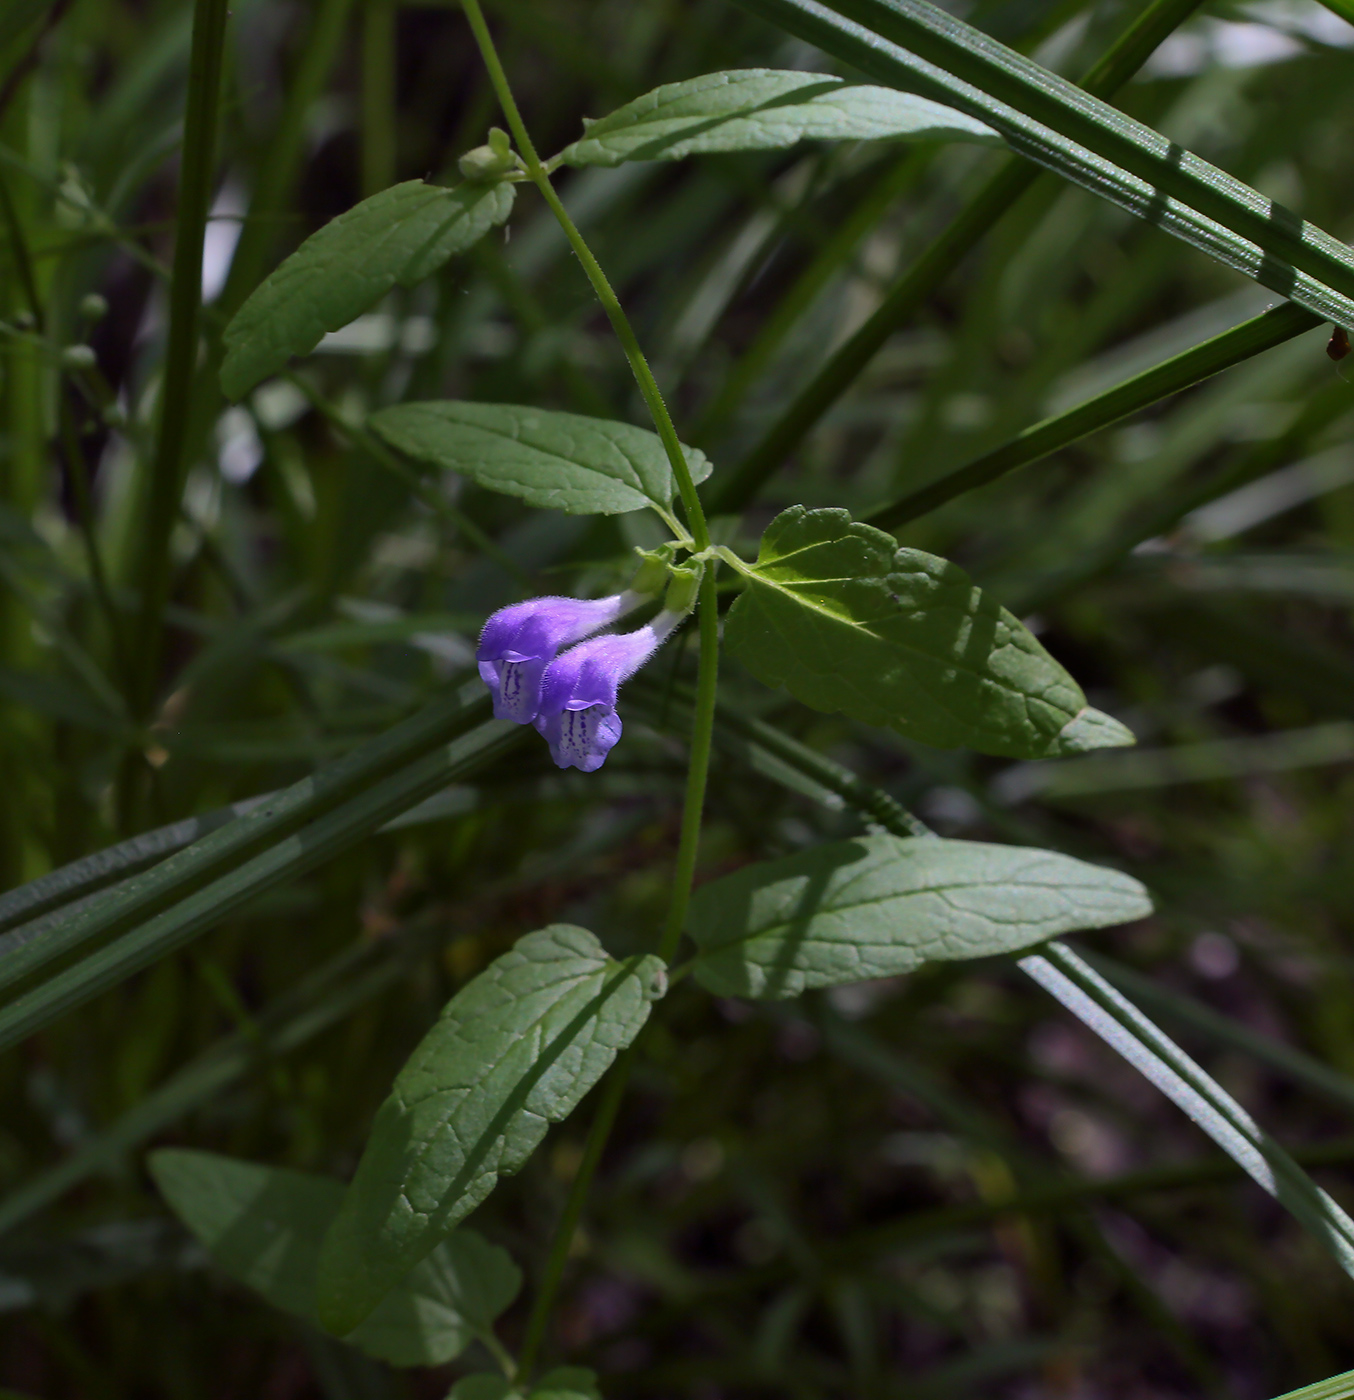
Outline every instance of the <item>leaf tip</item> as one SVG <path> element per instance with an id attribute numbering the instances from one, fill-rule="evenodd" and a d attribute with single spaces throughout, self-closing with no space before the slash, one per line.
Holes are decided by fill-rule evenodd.
<path id="1" fill-rule="evenodd" d="M 1082 753 L 1104 748 L 1133 746 L 1137 739 L 1128 727 L 1102 711 L 1086 706 L 1059 732 L 1056 753 L 1063 755 Z"/>

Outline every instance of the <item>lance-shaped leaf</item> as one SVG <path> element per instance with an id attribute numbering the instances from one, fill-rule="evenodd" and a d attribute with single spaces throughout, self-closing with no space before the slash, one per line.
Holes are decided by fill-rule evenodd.
<path id="1" fill-rule="evenodd" d="M 1020 950 L 1068 931 L 1115 925 L 1147 916 L 1153 907 L 1141 883 L 1126 874 L 1045 850 L 925 837 L 904 838 L 882 833 L 819 846 L 784 859 L 759 863 L 702 886 L 693 897 L 687 926 L 700 951 L 693 972 L 699 982 L 714 994 L 769 999 L 794 997 L 806 990 L 905 973 L 926 962 L 964 960 Z"/>
<path id="2" fill-rule="evenodd" d="M 151 1154 L 148 1165 L 163 1196 L 224 1272 L 262 1295 L 271 1305 L 315 1323 L 316 1270 L 323 1238 L 341 1206 L 346 1191 L 342 1183 L 323 1176 L 248 1162 L 199 1151 L 167 1149 Z M 474 1338 L 488 1335 L 495 1318 L 513 1301 L 520 1289 L 522 1275 L 506 1251 L 464 1228 L 444 1240 L 400 1282 L 346 1340 L 369 1355 L 399 1366 L 438 1366 L 460 1354 Z"/>
<path id="3" fill-rule="evenodd" d="M 676 491 L 669 460 L 656 434 L 626 423 L 525 406 L 451 401 L 435 401 L 392 406 L 373 415 L 368 424 L 390 445 L 413 459 L 468 477 L 484 487 L 521 498 L 533 506 L 578 514 L 618 514 L 651 506 L 667 513 Z M 693 482 L 708 478 L 712 466 L 702 452 L 683 448 Z"/>
<path id="4" fill-rule="evenodd" d="M 340 1336 L 353 1331 L 408 1270 L 491 1192 L 499 1177 L 517 1171 L 544 1136 L 549 1123 L 562 1121 L 638 1033 L 666 982 L 663 964 L 653 956 L 612 961 L 593 934 L 575 926 L 553 925 L 522 938 L 456 995 L 410 1058 L 379 1111 L 356 1175 L 322 1250 L 318 1290 L 319 1315 L 323 1325 Z"/>
<path id="5" fill-rule="evenodd" d="M 236 400 L 265 377 L 283 368 L 291 357 L 310 353 L 326 332 L 339 329 L 367 310 L 395 286 L 412 287 L 508 218 L 514 199 L 514 185 L 465 183 L 454 188 L 437 187 L 417 180 L 395 185 L 361 202 L 314 233 L 252 293 L 223 333 L 226 354 L 220 375 L 222 391 Z"/>
<path id="6" fill-rule="evenodd" d="M 783 686 L 804 703 L 824 711 L 839 710 L 866 723 L 891 727 L 906 736 L 943 749 L 966 745 L 984 753 L 1018 757 L 1045 757 L 1133 743 L 1132 734 L 1114 719 L 1088 706 L 1080 688 L 1021 622 L 978 588 L 959 566 L 914 549 L 899 549 L 892 537 L 835 509 L 808 510 L 799 505 L 783 512 L 766 528 L 756 566 L 741 565 L 748 586 L 730 611 L 724 635 L 729 648 L 766 685 Z"/>
<path id="7" fill-rule="evenodd" d="M 933 139 L 1001 143 L 995 130 L 974 118 L 925 98 L 877 86 L 849 83 L 830 75 L 759 68 L 714 73 L 659 87 L 598 120 L 585 120 L 586 135 L 560 153 L 560 162 L 575 166 L 613 166 L 633 160 L 673 160 L 696 154 L 785 148 L 803 140 Z"/>

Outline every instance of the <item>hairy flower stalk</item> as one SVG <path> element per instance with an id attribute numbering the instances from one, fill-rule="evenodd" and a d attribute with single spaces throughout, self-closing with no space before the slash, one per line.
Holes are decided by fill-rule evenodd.
<path id="1" fill-rule="evenodd" d="M 594 601 L 555 596 L 534 598 L 496 611 L 486 622 L 476 654 L 479 672 L 491 693 L 495 717 L 521 724 L 532 723 L 540 710 L 542 676 L 560 650 L 612 624 L 653 597 L 651 593 L 632 590 Z"/>
<path id="2" fill-rule="evenodd" d="M 622 723 L 616 712 L 617 690 L 650 659 L 681 622 L 684 612 L 664 610 L 647 625 L 629 633 L 590 638 L 560 655 L 547 668 L 541 688 L 540 710 L 533 723 L 548 742 L 553 759 L 560 768 L 575 767 L 584 772 L 596 771 L 622 735 Z"/>

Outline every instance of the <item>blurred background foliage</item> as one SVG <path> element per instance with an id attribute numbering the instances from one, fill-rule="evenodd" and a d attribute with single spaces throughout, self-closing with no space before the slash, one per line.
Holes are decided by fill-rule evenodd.
<path id="1" fill-rule="evenodd" d="M 205 331 L 154 716 L 139 719 L 129 622 L 164 334 L 192 9 L 184 0 L 6 0 L 0 22 L 0 875 L 7 888 L 129 835 L 283 786 L 407 714 L 466 669 L 482 617 L 529 592 L 610 588 L 646 524 L 549 516 L 453 482 L 411 482 L 350 425 L 396 399 L 451 396 L 547 405 L 644 422 L 627 368 L 554 221 L 528 190 L 504 233 L 325 341 L 301 371 L 228 408 L 213 385 L 219 329 L 275 261 L 326 220 L 398 178 L 445 179 L 498 113 L 458 10 L 383 0 L 237 0 L 230 23 L 218 175 L 204 258 Z M 1349 1281 L 1165 1101 L 1005 963 L 940 968 L 778 1007 L 714 1002 L 684 984 L 656 1017 L 575 1250 L 552 1353 L 599 1369 L 608 1397 L 1264 1397 L 1354 1365 Z M 1049 846 L 1131 870 L 1157 894 L 1159 917 L 1093 941 L 1144 975 L 1143 1004 L 1348 1202 L 1354 1074 L 1354 388 L 1316 329 L 903 528 L 901 540 L 958 560 L 1023 616 L 1103 707 L 1135 728 L 1139 750 L 1042 765 L 926 750 L 765 694 L 730 663 L 721 695 L 884 787 L 945 834 Z M 345 1175 L 394 1073 L 451 991 L 522 933 L 557 918 L 588 924 L 618 953 L 652 945 L 675 843 L 689 646 L 677 645 L 622 705 L 630 739 L 597 776 L 557 775 L 540 745 L 524 749 L 0 1058 L 0 1384 L 40 1397 L 439 1397 L 457 1371 L 398 1377 L 301 1328 L 214 1273 L 156 1197 L 140 1164 L 146 1144 L 172 1142 Z M 560 178 L 565 199 L 626 301 L 685 436 L 730 469 L 1004 157 L 977 148 L 864 145 L 593 170 Z M 874 507 L 1266 306 L 1264 292 L 1088 195 L 1043 177 L 881 353 L 723 537 L 745 542 L 785 503 Z M 1118 101 L 1134 115 L 1343 237 L 1354 215 L 1352 27 L 1308 0 L 1210 5 L 1167 41 Z M 832 68 L 831 62 L 721 0 L 513 0 L 490 15 L 537 145 L 558 150 L 579 125 L 659 83 L 735 66 Z M 724 734 L 712 778 L 704 874 L 860 828 L 842 802 Z M 974 0 L 964 17 L 1061 73 L 1081 73 L 1133 11 L 1106 0 Z M 537 1271 L 586 1131 L 587 1105 L 475 1219 Z M 1257 1034 L 1302 1050 L 1327 1068 L 1294 1072 L 1252 1052 Z"/>

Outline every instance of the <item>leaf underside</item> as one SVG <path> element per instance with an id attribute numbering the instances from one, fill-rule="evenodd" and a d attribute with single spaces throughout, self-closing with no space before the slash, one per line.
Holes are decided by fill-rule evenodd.
<path id="1" fill-rule="evenodd" d="M 1115 720 L 1088 706 L 1080 688 L 1021 622 L 982 591 L 959 566 L 914 549 L 900 549 L 889 534 L 851 520 L 845 510 L 793 507 L 776 517 L 763 536 L 759 558 L 726 622 L 727 647 L 765 684 L 784 687 L 811 708 L 842 713 L 939 748 L 966 746 L 985 753 L 1022 758 L 1047 757 L 1133 743 L 1132 734 Z"/>
<path id="2" fill-rule="evenodd" d="M 545 1135 L 548 1124 L 565 1118 L 639 1031 L 665 985 L 663 963 L 651 956 L 614 962 L 591 932 L 569 925 L 553 925 L 524 937 L 453 997 L 395 1081 L 391 1094 L 379 1111 L 357 1173 L 322 1250 L 318 1290 L 319 1318 L 330 1331 L 342 1335 L 354 1329 L 399 1279 L 490 1193 L 500 1176 L 516 1173 Z"/>
<path id="3" fill-rule="evenodd" d="M 811 989 L 906 973 L 926 962 L 964 960 L 1017 951 L 1069 931 L 1110 926 L 1145 917 L 1153 908 L 1143 885 L 1126 874 L 1045 850 L 925 837 L 908 839 L 882 833 L 825 845 L 779 860 L 759 863 L 702 886 L 693 897 L 687 926 L 700 951 L 693 971 L 698 982 L 717 995 L 781 1000 Z"/>
<path id="4" fill-rule="evenodd" d="M 340 1208 L 346 1191 L 342 1183 L 323 1176 L 261 1165 L 199 1151 L 164 1149 L 151 1155 L 149 1167 L 163 1196 L 224 1272 L 262 1295 L 270 1304 L 315 1323 L 316 1271 L 323 1237 Z M 521 1274 L 507 1253 L 467 1228 L 447 1237 L 396 1286 L 346 1340 L 369 1355 L 397 1366 L 438 1366 L 458 1356 L 476 1335 L 483 1335 L 520 1290 Z"/>
<path id="5" fill-rule="evenodd" d="M 626 161 L 677 160 L 691 155 L 786 148 L 803 140 L 930 139 L 1000 144 L 1001 138 L 992 128 L 974 118 L 926 98 L 876 86 L 848 83 L 832 75 L 762 69 L 748 69 L 714 73 L 660 87 L 598 120 L 585 121 L 586 135 L 560 153 L 562 162 L 574 166 L 616 166 Z"/>
<path id="6" fill-rule="evenodd" d="M 223 333 L 226 354 L 219 379 L 226 397 L 237 400 L 261 380 L 283 368 L 292 357 L 310 353 L 326 332 L 340 330 L 397 286 L 412 287 L 509 217 L 516 189 L 510 184 L 464 184 L 448 189 L 416 180 L 397 184 L 359 203 L 314 233 L 252 293 Z"/>
<path id="7" fill-rule="evenodd" d="M 677 491 L 668 458 L 658 435 L 630 424 L 520 405 L 437 401 L 401 405 L 381 410 L 369 418 L 369 426 L 389 444 L 409 457 L 442 470 L 454 471 L 488 489 L 516 496 L 533 506 L 576 514 L 618 514 L 651 506 L 667 511 Z M 712 465 L 700 450 L 683 448 L 693 482 L 708 478 Z"/>

